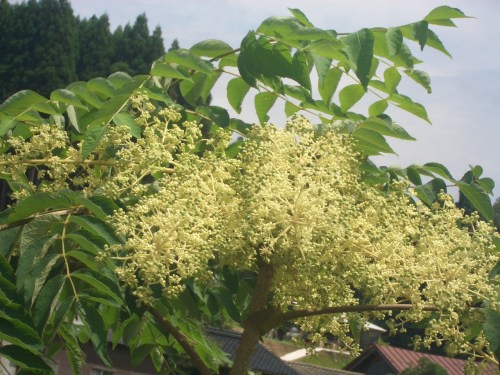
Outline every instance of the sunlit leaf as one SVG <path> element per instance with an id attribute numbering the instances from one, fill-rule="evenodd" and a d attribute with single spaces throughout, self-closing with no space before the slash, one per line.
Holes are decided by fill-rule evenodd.
<path id="1" fill-rule="evenodd" d="M 233 50 L 231 46 L 224 42 L 220 40 L 213 39 L 209 39 L 197 43 L 190 48 L 190 52 L 199 57 L 203 56 L 213 58 L 217 57 L 230 52 Z"/>
<path id="2" fill-rule="evenodd" d="M 429 76 L 426 72 L 418 70 L 406 70 L 405 73 L 408 76 L 418 83 L 423 87 L 424 87 L 429 94 L 432 92 L 431 86 L 431 81 Z"/>
<path id="3" fill-rule="evenodd" d="M 206 74 L 210 74 L 213 70 L 213 66 L 208 62 L 200 58 L 192 51 L 187 50 L 183 49 L 176 49 L 168 52 L 163 58 L 164 62 L 169 63 L 174 63 Z"/>
<path id="4" fill-rule="evenodd" d="M 227 88 L 227 98 L 229 102 L 232 107 L 237 113 L 241 113 L 241 106 L 244 99 L 250 88 L 250 87 L 243 79 L 238 77 L 233 79 L 228 83 Z"/>
<path id="5" fill-rule="evenodd" d="M 261 123 L 266 123 L 269 118 L 268 113 L 276 101 L 278 97 L 274 94 L 269 92 L 260 92 L 255 97 L 255 107 L 258 118 Z"/>
<path id="6" fill-rule="evenodd" d="M 487 220 L 493 220 L 493 210 L 492 205 L 490 199 L 485 191 L 481 189 L 476 185 L 467 183 L 463 181 L 459 181 L 456 183 L 459 188 L 460 192 L 467 198 L 478 212 Z"/>
<path id="7" fill-rule="evenodd" d="M 341 108 L 344 113 L 348 111 L 352 107 L 365 95 L 365 91 L 362 85 L 358 84 L 353 84 L 345 87 L 339 92 L 339 97 Z"/>
<path id="8" fill-rule="evenodd" d="M 342 40 L 345 46 L 345 50 L 349 58 L 349 62 L 352 68 L 356 73 L 356 75 L 360 81 L 363 88 L 366 89 L 368 85 L 371 66 L 373 57 L 374 37 L 372 33 L 369 29 L 363 29 L 355 33 L 350 34 L 343 39 Z"/>

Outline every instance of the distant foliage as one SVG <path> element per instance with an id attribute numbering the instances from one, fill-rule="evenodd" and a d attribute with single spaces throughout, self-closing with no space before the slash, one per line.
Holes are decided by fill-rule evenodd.
<path id="1" fill-rule="evenodd" d="M 62 88 L 75 80 L 87 80 L 99 76 L 106 76 L 117 71 L 124 71 L 132 75 L 148 73 L 153 61 L 165 53 L 161 31 L 158 25 L 150 36 L 146 14 L 139 15 L 133 25 L 127 24 L 124 28 L 120 26 L 113 34 L 110 29 L 109 19 L 107 15 L 95 16 L 85 20 L 75 16 L 68 0 L 48 0 L 32 1 L 15 4 L 9 4 L 8 0 L 1 0 L 0 7 L 0 80 L 2 84 L 0 90 L 0 102 L 19 90 L 29 88 L 47 96 L 55 89 Z"/>

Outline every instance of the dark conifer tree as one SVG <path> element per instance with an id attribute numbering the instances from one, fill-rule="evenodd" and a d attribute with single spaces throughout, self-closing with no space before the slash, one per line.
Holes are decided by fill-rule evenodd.
<path id="1" fill-rule="evenodd" d="M 69 0 L 30 0 L 10 5 L 8 0 L 0 0 L 0 104 L 9 96 L 22 89 L 31 89 L 47 96 L 55 89 L 64 87 L 77 79 L 88 80 L 97 76 L 106 76 L 113 72 L 124 71 L 132 75 L 149 73 L 152 62 L 165 53 L 160 26 L 150 36 L 145 13 L 139 15 L 133 25 L 127 24 L 125 28 L 119 27 L 111 34 L 108 15 L 80 20 L 74 16 Z"/>
<path id="2" fill-rule="evenodd" d="M 0 101 L 8 95 L 10 89 L 7 85 L 10 72 L 10 68 L 12 64 L 11 42 L 13 34 L 13 19 L 11 6 L 7 0 L 0 0 Z"/>
<path id="3" fill-rule="evenodd" d="M 95 15 L 88 19 L 79 20 L 78 25 L 79 54 L 77 62 L 77 71 L 78 79 L 85 81 L 95 77 L 104 76 L 109 75 L 112 56 L 113 54 L 113 46 L 112 35 L 110 31 L 110 25 L 108 15 L 103 15 L 98 18 Z"/>

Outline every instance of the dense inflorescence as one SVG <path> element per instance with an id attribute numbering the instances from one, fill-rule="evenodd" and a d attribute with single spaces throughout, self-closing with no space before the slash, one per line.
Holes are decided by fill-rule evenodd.
<path id="1" fill-rule="evenodd" d="M 477 214 L 467 216 L 455 206 L 452 197 L 443 193 L 430 208 L 416 199 L 407 181 L 395 181 L 383 189 L 364 181 L 362 169 L 363 156 L 355 151 L 355 143 L 352 138 L 333 129 L 315 129 L 304 117 L 294 117 L 282 130 L 270 125 L 253 126 L 235 158 L 226 157 L 223 151 L 230 141 L 230 133 L 221 130 L 209 140 L 203 140 L 199 125 L 193 122 L 180 122 L 180 114 L 169 108 L 158 110 L 141 94 L 132 99 L 131 110 L 135 112 L 136 138 L 126 125 L 111 126 L 91 155 L 83 159 L 84 142 L 71 140 L 63 129 L 46 125 L 32 128 L 30 138 L 10 137 L 3 146 L 11 149 L 0 160 L 1 173 L 12 178 L 11 184 L 26 184 L 25 180 L 15 181 L 14 176 L 25 176 L 29 168 L 37 169 L 41 183 L 13 193 L 15 198 L 38 191 L 53 191 L 77 187 L 84 195 L 102 194 L 119 200 L 121 208 L 114 213 L 111 223 L 126 242 L 107 248 L 105 255 L 118 261 L 116 272 L 143 303 L 152 302 L 154 288 L 160 287 L 167 296 L 181 292 L 186 279 L 194 278 L 202 282 L 213 280 L 213 264 L 228 265 L 234 269 L 258 272 L 259 261 L 272 265 L 272 305 L 285 312 L 292 304 L 297 309 L 320 309 L 325 307 L 404 303 L 413 305 L 412 309 L 395 314 L 389 322 L 393 330 L 403 330 L 405 322 L 427 320 L 425 338 L 416 339 L 416 343 L 428 346 L 452 341 L 448 351 L 485 353 L 488 344 L 480 335 L 475 343 L 468 342 L 468 329 L 483 318 L 481 309 L 474 308 L 486 304 L 498 310 L 498 280 L 489 280 L 489 273 L 498 260 L 492 239 L 496 235 L 493 227 L 480 220 Z M 331 332 L 350 343 L 348 322 L 353 315 L 331 317 L 318 316 L 300 320 L 303 330 L 320 332 L 312 338 L 320 341 L 324 332 Z M 425 311 L 424 306 L 433 306 L 437 311 Z M 204 153 L 196 147 L 205 142 Z M 369 318 L 366 313 L 356 318 Z"/>
<path id="2" fill-rule="evenodd" d="M 292 304 L 297 308 L 317 309 L 328 306 L 409 303 L 415 307 L 395 315 L 392 327 L 400 330 L 403 322 L 429 320 L 429 325 L 422 343 L 426 346 L 451 340 L 457 344 L 448 347 L 455 352 L 484 351 L 486 344 L 483 340 L 474 346 L 467 342 L 467 327 L 483 317 L 481 312 L 469 308 L 487 302 L 496 307 L 497 291 L 487 277 L 498 259 L 492 242 L 493 228 L 480 220 L 477 215 L 467 216 L 454 205 L 452 197 L 442 193 L 439 202 L 429 207 L 416 200 L 405 181 L 395 182 L 385 191 L 364 182 L 361 170 L 361 156 L 355 152 L 352 139 L 331 129 L 318 132 L 304 118 L 296 117 L 282 130 L 267 125 L 255 126 L 235 160 L 208 150 L 202 157 L 187 152 L 177 155 L 172 173 L 159 179 L 159 192 L 144 197 L 134 205 L 115 214 L 114 225 L 127 240 L 125 247 L 111 249 L 111 254 L 125 261 L 117 273 L 146 303 L 151 297 L 151 286 L 159 284 L 167 295 L 181 291 L 184 279 L 192 277 L 208 281 L 212 276 L 210 265 L 213 260 L 243 270 L 257 270 L 257 258 L 273 265 L 273 304 L 285 312 Z M 336 318 L 308 318 L 301 321 L 304 329 L 334 332 L 349 343 L 347 317 Z M 436 306 L 438 312 L 423 311 L 423 306 Z"/>

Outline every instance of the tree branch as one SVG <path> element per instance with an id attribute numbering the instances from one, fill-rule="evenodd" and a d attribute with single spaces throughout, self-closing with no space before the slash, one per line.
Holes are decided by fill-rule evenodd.
<path id="1" fill-rule="evenodd" d="M 193 360 L 194 364 L 200 373 L 202 375 L 213 375 L 212 371 L 208 368 L 199 355 L 195 351 L 193 346 L 188 337 L 187 337 L 176 327 L 170 322 L 158 311 L 151 306 L 147 306 L 147 311 L 152 314 L 161 326 L 164 329 L 176 339 L 176 340 L 184 350 L 189 357 Z"/>
<path id="2" fill-rule="evenodd" d="M 261 320 L 265 325 L 261 328 L 266 332 L 288 321 L 306 317 L 324 315 L 352 312 L 388 311 L 400 311 L 409 310 L 415 308 L 415 305 L 411 304 L 379 304 L 377 305 L 354 305 L 338 306 L 315 309 L 304 309 L 282 312 L 277 309 L 269 311 L 268 309 L 258 312 L 259 315 L 267 316 L 268 320 Z M 424 311 L 440 311 L 437 307 L 426 305 L 421 308 Z"/>

